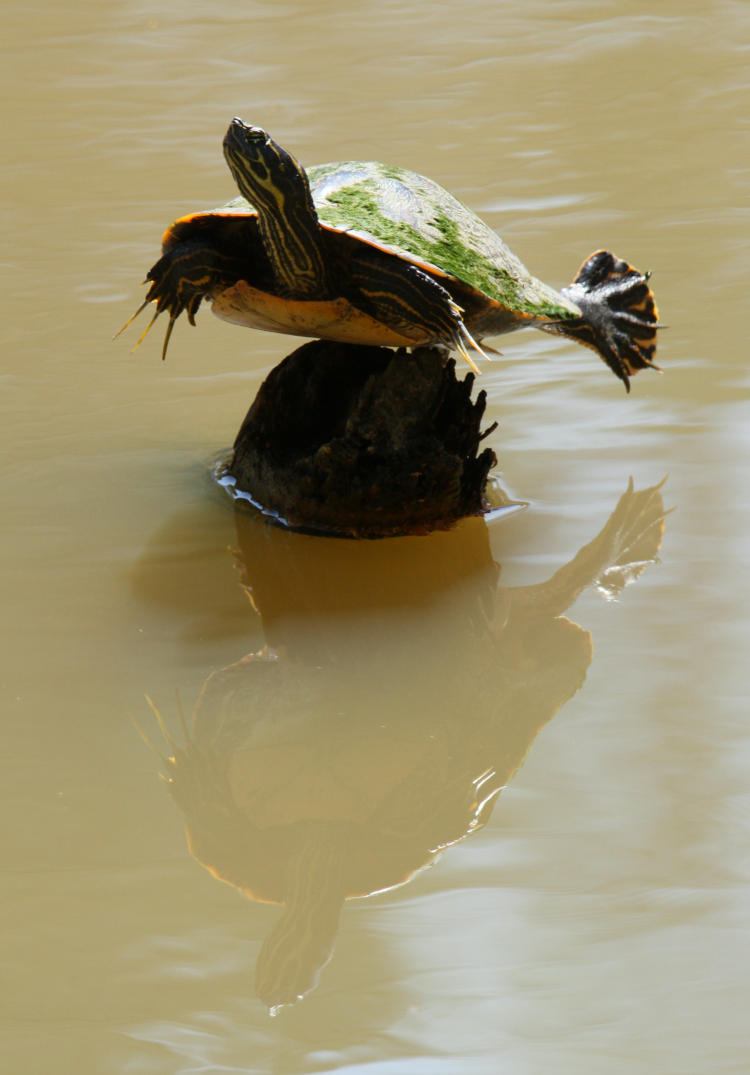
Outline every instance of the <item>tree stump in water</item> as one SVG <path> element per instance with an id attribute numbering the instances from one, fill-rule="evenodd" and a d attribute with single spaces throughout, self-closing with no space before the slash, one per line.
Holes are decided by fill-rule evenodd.
<path id="1" fill-rule="evenodd" d="M 479 432 L 487 395 L 481 391 L 475 403 L 470 399 L 474 376 L 470 373 L 460 382 L 455 377 L 455 363 L 436 350 L 423 348 L 410 352 L 316 340 L 299 348 L 280 363 L 266 378 L 240 429 L 225 473 L 234 479 L 236 492 L 247 496 L 266 513 L 293 527 L 359 537 L 376 537 L 414 533 L 449 527 L 463 516 L 482 513 L 487 475 L 497 461 L 491 448 L 478 453 L 481 440 L 496 427 Z"/>

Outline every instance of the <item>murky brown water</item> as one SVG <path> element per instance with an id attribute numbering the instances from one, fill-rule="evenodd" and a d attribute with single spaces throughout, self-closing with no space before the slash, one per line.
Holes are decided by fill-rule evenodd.
<path id="1" fill-rule="evenodd" d="M 748 895 L 747 540 L 748 57 L 750 10 L 744 2 L 621 4 L 391 3 L 56 6 L 48 1 L 5 19 L 3 494 L 5 777 L 3 1072 L 25 1072 L 528 1073 L 713 1073 L 747 1071 L 750 899 Z M 630 398 L 592 354 L 534 332 L 502 341 L 505 357 L 483 375 L 503 484 L 530 509 L 488 525 L 475 520 L 435 537 L 356 545 L 281 533 L 235 513 L 208 478 L 211 461 L 228 446 L 264 374 L 292 347 L 286 339 L 231 327 L 202 312 L 196 330 L 179 323 L 165 365 L 155 338 L 134 355 L 111 335 L 133 309 L 163 228 L 179 213 L 219 204 L 233 192 L 219 144 L 232 114 L 266 126 L 304 161 L 376 157 L 430 174 L 483 214 L 538 276 L 559 287 L 599 245 L 650 269 L 664 321 L 660 377 L 640 373 Z M 656 502 L 623 493 L 652 487 L 669 472 L 662 551 L 613 602 L 623 575 L 601 577 L 633 519 L 649 518 Z M 173 802 L 130 718 L 168 755 L 148 695 L 178 747 Z M 316 989 L 271 1020 L 265 1003 L 308 987 L 333 948 Z M 185 747 L 175 691 L 193 723 Z M 238 895 L 237 886 L 264 900 L 289 899 L 291 910 Z"/>

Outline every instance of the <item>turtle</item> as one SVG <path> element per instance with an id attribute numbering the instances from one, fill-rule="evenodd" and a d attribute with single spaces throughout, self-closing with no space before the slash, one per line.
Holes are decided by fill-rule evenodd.
<path id="1" fill-rule="evenodd" d="M 481 340 L 528 326 L 569 337 L 595 350 L 629 391 L 631 375 L 654 364 L 658 315 L 648 276 L 605 249 L 596 251 L 583 262 L 572 284 L 557 291 L 533 277 L 495 232 L 435 181 L 407 170 L 377 162 L 335 162 L 304 168 L 263 129 L 233 118 L 223 142 L 224 155 L 240 194 L 221 208 L 180 216 L 163 234 L 161 256 L 147 274 L 147 297 L 120 332 L 148 305 L 155 304 L 154 314 L 136 347 L 162 312 L 170 313 L 161 356 L 165 357 L 174 322 L 184 312 L 192 325 L 203 298 L 212 301 L 215 314 L 234 323 L 299 336 L 359 344 L 396 347 L 432 346 L 459 353 L 478 374 L 472 354 L 487 357 Z"/>

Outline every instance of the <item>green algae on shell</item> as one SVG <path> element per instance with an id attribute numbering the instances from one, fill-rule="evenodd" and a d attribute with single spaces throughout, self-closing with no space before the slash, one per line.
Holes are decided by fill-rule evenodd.
<path id="1" fill-rule="evenodd" d="M 308 174 L 315 207 L 324 226 L 336 231 L 342 231 L 438 273 L 461 281 L 502 306 L 529 316 L 563 320 L 580 317 L 580 311 L 557 292 L 532 277 L 521 262 L 485 223 L 437 183 L 415 173 L 376 162 L 355 163 L 339 162 L 308 168 Z"/>

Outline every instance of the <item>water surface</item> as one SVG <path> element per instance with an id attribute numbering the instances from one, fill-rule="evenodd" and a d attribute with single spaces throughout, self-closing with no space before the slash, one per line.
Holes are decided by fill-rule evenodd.
<path id="1" fill-rule="evenodd" d="M 5 128 L 3 644 L 6 982 L 2 1037 L 6 1072 L 336 1072 L 681 1073 L 743 1072 L 747 1065 L 748 960 L 747 487 L 748 70 L 750 15 L 745 4 L 608 3 L 360 3 L 112 5 L 20 8 L 5 23 Z M 305 162 L 374 157 L 429 174 L 482 214 L 537 276 L 559 287 L 602 245 L 650 270 L 664 322 L 659 375 L 640 373 L 629 396 L 590 352 L 534 332 L 499 341 L 505 356 L 483 374 L 501 482 L 527 511 L 430 538 L 355 546 L 260 528 L 210 483 L 210 465 L 229 445 L 264 375 L 292 348 L 285 338 L 240 330 L 201 313 L 196 330 L 179 323 L 165 364 L 155 333 L 134 356 L 113 334 L 135 307 L 164 227 L 178 214 L 220 204 L 234 193 L 219 147 L 232 114 L 266 127 Z M 317 847 L 319 865 L 344 830 L 378 896 L 347 900 L 329 932 L 334 954 L 304 1000 L 271 1017 L 256 990 L 255 965 L 283 910 L 238 894 L 258 853 L 218 866 L 185 842 L 185 803 L 174 803 L 131 719 L 168 755 L 148 695 L 179 750 L 182 704 L 196 745 L 221 750 L 220 807 L 250 818 L 270 849 Z M 600 561 L 575 558 L 606 527 L 631 479 L 643 491 L 665 477 L 665 529 L 658 554 L 614 600 Z"/>

